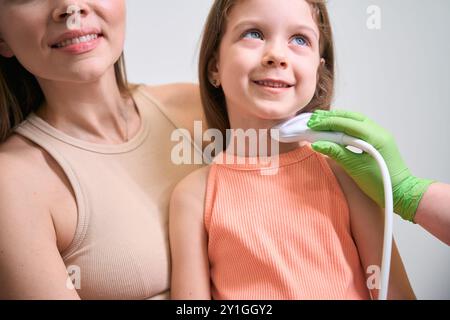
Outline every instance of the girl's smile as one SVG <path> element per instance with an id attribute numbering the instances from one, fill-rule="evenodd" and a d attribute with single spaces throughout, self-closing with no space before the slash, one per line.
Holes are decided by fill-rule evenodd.
<path id="1" fill-rule="evenodd" d="M 291 82 L 285 81 L 280 79 L 264 78 L 265 79 L 257 80 L 253 80 L 252 83 L 265 92 L 266 92 L 270 94 L 275 94 L 275 95 L 284 93 L 290 90 L 293 88 L 295 84 L 291 84 Z"/>

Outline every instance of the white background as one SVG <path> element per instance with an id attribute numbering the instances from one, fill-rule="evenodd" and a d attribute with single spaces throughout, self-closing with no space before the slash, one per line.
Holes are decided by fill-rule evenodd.
<path id="1" fill-rule="evenodd" d="M 425 0 L 329 0 L 329 9 L 334 30 L 337 61 L 337 78 L 334 108 L 362 112 L 393 133 L 405 161 L 415 175 L 450 183 L 450 90 L 449 86 L 450 68 L 450 46 L 448 31 L 450 27 L 450 0 Z M 211 4 L 212 0 L 172 0 L 158 1 L 128 0 L 128 25 L 125 53 L 130 82 L 154 84 L 197 81 L 197 55 L 202 28 Z M 450 299 L 450 249 L 418 226 L 403 221 L 396 217 L 394 228 L 395 238 L 416 295 L 420 299 Z M 377 5 L 381 10 L 381 30 L 368 30 L 366 23 L 369 16 L 366 11 L 370 5 Z"/>

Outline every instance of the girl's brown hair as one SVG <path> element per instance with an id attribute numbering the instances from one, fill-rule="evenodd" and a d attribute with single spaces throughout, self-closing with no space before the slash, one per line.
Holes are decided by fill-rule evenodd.
<path id="1" fill-rule="evenodd" d="M 11 58 L 0 57 L 0 143 L 6 140 L 11 134 L 13 129 L 18 125 L 32 112 L 36 111 L 43 102 L 45 98 L 41 89 L 35 77 L 23 67 L 15 57 Z M 129 95 L 129 91 L 123 54 L 114 65 L 116 81 L 120 91 L 124 96 Z"/>
<path id="2" fill-rule="evenodd" d="M 203 31 L 203 37 L 199 57 L 199 78 L 201 97 L 206 118 L 209 128 L 220 129 L 224 138 L 226 135 L 226 131 L 230 126 L 224 93 L 221 87 L 217 88 L 210 83 L 209 70 L 209 65 L 217 55 L 221 41 L 226 29 L 226 22 L 229 12 L 239 0 L 216 0 L 213 4 Z M 321 63 L 318 70 L 318 76 L 319 80 L 317 84 L 315 94 L 311 101 L 301 112 L 311 112 L 317 109 L 329 110 L 334 91 L 334 58 L 333 39 L 331 26 L 325 0 L 306 0 L 310 5 L 320 33 L 319 49 L 321 57 L 325 60 L 324 64 Z"/>

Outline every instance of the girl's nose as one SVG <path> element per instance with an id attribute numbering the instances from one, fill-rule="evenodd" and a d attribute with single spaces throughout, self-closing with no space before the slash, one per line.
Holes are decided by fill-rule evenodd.
<path id="1" fill-rule="evenodd" d="M 57 6 L 53 10 L 52 17 L 55 22 L 64 22 L 69 17 L 74 14 L 78 13 L 82 17 L 88 16 L 89 11 L 89 7 L 82 1 L 58 1 Z"/>
<path id="2" fill-rule="evenodd" d="M 265 67 L 283 68 L 283 69 L 287 68 L 288 65 L 288 61 L 286 56 L 282 49 L 278 46 L 274 45 L 268 49 L 262 60 L 262 65 Z"/>

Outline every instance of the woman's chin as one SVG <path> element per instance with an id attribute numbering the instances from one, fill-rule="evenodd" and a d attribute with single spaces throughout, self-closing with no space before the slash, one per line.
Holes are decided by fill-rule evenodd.
<path id="1" fill-rule="evenodd" d="M 74 66 L 68 70 L 66 70 L 65 78 L 69 81 L 80 83 L 85 83 L 94 82 L 106 75 L 109 69 L 104 66 L 96 66 L 91 64 L 89 65 L 82 65 Z M 112 73 L 114 70 L 112 66 Z"/>

